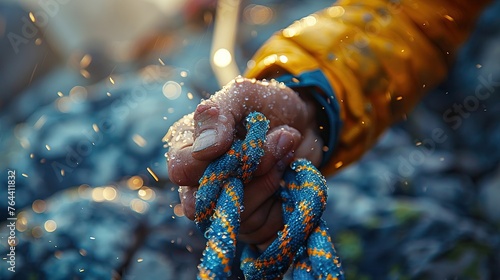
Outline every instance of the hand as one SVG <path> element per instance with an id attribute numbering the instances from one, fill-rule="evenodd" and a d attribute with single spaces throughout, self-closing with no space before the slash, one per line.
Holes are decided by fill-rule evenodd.
<path id="1" fill-rule="evenodd" d="M 276 237 L 276 233 L 283 227 L 280 201 L 274 194 L 279 188 L 281 179 L 284 171 L 294 158 L 307 158 L 317 166 L 321 160 L 323 143 L 316 130 L 315 119 L 315 109 L 313 102 L 299 96 L 295 91 L 275 81 L 260 81 L 250 80 L 239 77 L 227 85 L 209 99 L 200 103 L 194 113 L 187 115 L 173 125 L 165 137 L 170 147 L 168 154 L 168 170 L 170 179 L 180 186 L 180 197 L 185 215 L 190 219 L 194 219 L 195 206 L 194 193 L 198 186 L 198 181 L 209 163 L 229 149 L 235 137 L 243 138 L 244 133 L 243 120 L 250 112 L 258 111 L 264 114 L 270 121 L 270 127 L 264 147 L 265 152 L 251 182 L 245 186 L 244 203 L 245 210 L 241 215 L 240 239 L 247 243 L 256 245 L 263 250 Z"/>

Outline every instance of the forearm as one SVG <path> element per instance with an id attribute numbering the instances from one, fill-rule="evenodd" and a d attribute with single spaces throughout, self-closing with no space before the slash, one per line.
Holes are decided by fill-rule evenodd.
<path id="1" fill-rule="evenodd" d="M 377 138 L 388 126 L 404 117 L 415 105 L 424 93 L 442 81 L 457 49 L 468 35 L 479 12 L 487 1 L 442 1 L 402 1 L 396 5 L 389 1 L 340 1 L 331 7 L 299 21 L 273 36 L 254 57 L 255 66 L 246 73 L 248 77 L 264 78 L 289 73 L 301 79 L 290 80 L 288 85 L 293 87 L 293 82 L 301 84 L 308 73 L 320 73 L 329 84 L 309 85 L 313 90 L 324 94 L 326 105 L 337 116 L 338 120 L 330 120 L 329 129 L 333 129 L 335 143 L 326 148 L 334 151 L 323 171 L 328 174 L 357 159 L 376 142 Z"/>

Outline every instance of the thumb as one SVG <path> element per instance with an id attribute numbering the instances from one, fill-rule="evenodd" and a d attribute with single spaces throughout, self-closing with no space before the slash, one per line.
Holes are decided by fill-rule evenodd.
<path id="1" fill-rule="evenodd" d="M 193 157 L 199 160 L 211 160 L 221 155 L 230 148 L 233 141 L 233 133 L 235 125 L 235 120 L 231 117 L 228 118 L 222 111 L 220 106 L 211 100 L 206 100 L 197 106 L 194 116 L 195 130 L 195 140 L 192 147 Z"/>

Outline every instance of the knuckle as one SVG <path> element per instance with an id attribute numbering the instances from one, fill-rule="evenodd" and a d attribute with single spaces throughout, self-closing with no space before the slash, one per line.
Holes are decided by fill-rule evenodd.
<path id="1" fill-rule="evenodd" d="M 256 211 L 247 221 L 247 225 L 255 230 L 263 226 L 265 222 L 266 211 Z"/>
<path id="2" fill-rule="evenodd" d="M 192 189 L 189 187 L 184 186 L 179 188 L 179 195 L 182 207 L 183 214 L 190 220 L 194 220 L 195 216 L 195 201 Z"/>
<path id="3" fill-rule="evenodd" d="M 257 231 L 264 225 L 266 220 L 265 218 L 268 212 L 263 210 L 259 209 L 253 213 L 248 217 L 244 221 L 242 220 L 240 232 L 243 234 L 248 234 Z"/>
<path id="4" fill-rule="evenodd" d="M 188 219 L 193 221 L 195 218 L 195 211 L 193 206 L 190 206 L 186 204 L 183 204 L 183 212 L 184 214 Z"/>
<path id="5" fill-rule="evenodd" d="M 184 172 L 181 171 L 183 170 L 178 170 L 182 167 L 177 166 L 171 162 L 169 162 L 168 165 L 168 173 L 170 181 L 178 185 L 182 185 L 184 180 Z"/>
<path id="6" fill-rule="evenodd" d="M 277 172 L 271 172 L 264 175 L 263 180 L 263 187 L 262 185 L 263 190 L 261 191 L 267 195 L 272 195 L 279 189 L 280 185 L 280 177 L 275 174 Z"/>

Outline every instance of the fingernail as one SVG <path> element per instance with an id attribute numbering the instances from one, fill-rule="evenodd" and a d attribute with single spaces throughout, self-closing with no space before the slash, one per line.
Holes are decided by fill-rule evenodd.
<path id="1" fill-rule="evenodd" d="M 276 166 L 279 172 L 280 171 L 284 171 L 289 165 L 292 161 L 294 157 L 294 153 L 295 152 L 291 151 L 279 161 L 277 162 Z"/>
<path id="2" fill-rule="evenodd" d="M 278 158 L 280 158 L 290 151 L 292 148 L 293 150 L 294 141 L 293 136 L 289 133 L 283 132 L 279 137 L 276 147 L 275 154 Z"/>
<path id="3" fill-rule="evenodd" d="M 216 144 L 216 140 L 217 132 L 215 129 L 208 129 L 201 132 L 201 133 L 196 139 L 193 145 L 193 152 L 196 152 L 201 151 Z"/>
<path id="4" fill-rule="evenodd" d="M 196 109 L 194 117 L 195 122 L 199 129 L 200 128 L 201 128 L 208 123 L 210 123 L 214 122 L 218 119 L 219 113 L 219 111 L 217 107 L 210 104 L 199 104 Z"/>

